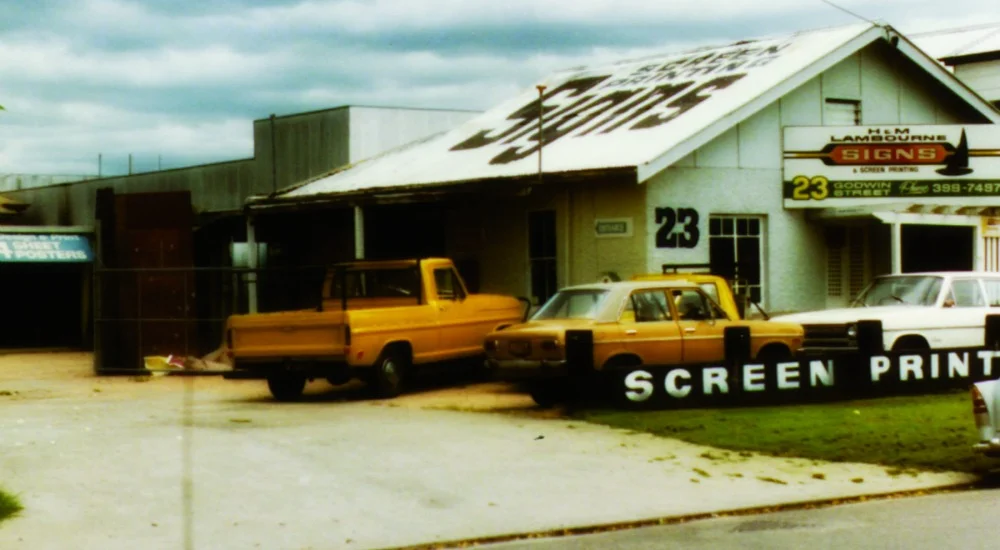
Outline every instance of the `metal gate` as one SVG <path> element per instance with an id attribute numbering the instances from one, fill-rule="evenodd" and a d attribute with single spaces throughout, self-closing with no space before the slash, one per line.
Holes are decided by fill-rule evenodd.
<path id="1" fill-rule="evenodd" d="M 282 268 L 185 267 L 177 268 L 95 268 L 93 289 L 94 319 L 94 369 L 101 374 L 145 372 L 145 358 L 150 356 L 203 357 L 223 346 L 225 321 L 230 315 L 249 312 L 249 292 L 256 286 L 258 312 L 315 308 L 320 304 L 325 265 Z"/>

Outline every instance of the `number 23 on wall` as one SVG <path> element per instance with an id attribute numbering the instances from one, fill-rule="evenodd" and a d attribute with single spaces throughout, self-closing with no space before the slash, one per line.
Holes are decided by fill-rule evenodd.
<path id="1" fill-rule="evenodd" d="M 822 200 L 828 197 L 829 193 L 829 181 L 826 177 L 820 176 L 809 177 L 800 175 L 793 178 L 792 183 L 793 187 L 792 196 L 793 200 Z"/>
<path id="2" fill-rule="evenodd" d="M 700 238 L 700 232 L 698 227 L 699 219 L 699 214 L 697 210 L 689 208 L 656 207 L 654 211 L 655 217 L 655 222 L 659 227 L 656 232 L 655 241 L 657 248 L 696 248 Z"/>

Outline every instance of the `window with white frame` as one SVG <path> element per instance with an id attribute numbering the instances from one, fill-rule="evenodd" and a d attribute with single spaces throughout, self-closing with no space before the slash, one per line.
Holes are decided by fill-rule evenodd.
<path id="1" fill-rule="evenodd" d="M 763 292 L 765 217 L 758 215 L 709 215 L 709 251 L 711 271 L 724 277 L 730 281 L 735 293 L 748 295 L 753 302 L 762 303 Z"/>

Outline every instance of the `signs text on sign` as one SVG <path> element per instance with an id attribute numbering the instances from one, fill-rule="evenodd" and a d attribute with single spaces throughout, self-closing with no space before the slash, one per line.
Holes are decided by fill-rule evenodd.
<path id="1" fill-rule="evenodd" d="M 92 254 L 88 241 L 84 236 L 78 235 L 13 234 L 0 234 L 0 262 L 51 262 L 55 263 L 68 262 L 88 262 L 92 260 Z"/>
<path id="2" fill-rule="evenodd" d="M 813 206 L 830 199 L 896 198 L 901 197 L 991 197 L 1000 194 L 1000 127 L 993 125 L 918 125 L 912 126 L 786 127 L 784 134 L 784 177 L 783 194 L 787 206 Z"/>
<path id="3" fill-rule="evenodd" d="M 595 220 L 595 236 L 599 238 L 630 237 L 633 235 L 633 218 L 600 218 Z"/>

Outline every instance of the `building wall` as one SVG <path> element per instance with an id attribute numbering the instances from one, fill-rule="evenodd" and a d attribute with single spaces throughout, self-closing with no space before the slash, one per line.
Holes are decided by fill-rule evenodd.
<path id="1" fill-rule="evenodd" d="M 763 304 L 772 311 L 797 311 L 826 307 L 826 246 L 822 224 L 808 220 L 803 210 L 785 210 L 782 204 L 782 126 L 821 125 L 829 122 L 824 119 L 824 102 L 828 98 L 861 100 L 861 124 L 947 124 L 979 119 L 890 48 L 877 44 L 850 57 L 769 106 L 646 182 L 646 269 L 656 273 L 664 263 L 709 263 L 709 216 L 714 215 L 760 215 L 766 220 L 763 259 Z M 689 248 L 657 246 L 656 234 L 668 221 L 668 208 L 677 215 L 681 208 L 697 212 L 697 242 Z M 677 236 L 685 231 L 684 224 L 678 220 L 673 232 Z M 690 230 L 686 242 L 691 246 Z"/>
<path id="2" fill-rule="evenodd" d="M 1000 60 L 993 60 L 973 63 L 966 63 L 955 66 L 954 73 L 970 87 L 986 99 L 993 102 L 1000 102 Z"/>
<path id="3" fill-rule="evenodd" d="M 345 164 L 349 162 L 349 138 L 350 116 L 347 107 L 278 117 L 261 119 L 253 122 L 255 170 L 258 183 L 254 192 L 265 194 L 313 177 Z"/>
<path id="4" fill-rule="evenodd" d="M 357 106 L 351 106 L 350 111 L 350 123 L 348 145 L 348 160 L 353 163 L 376 155 L 419 139 L 456 127 L 480 113 L 476 111 L 429 109 L 391 109 Z"/>
<path id="5" fill-rule="evenodd" d="M 94 226 L 96 189 L 113 188 L 116 194 L 190 190 L 192 201 L 198 211 L 239 211 L 243 205 L 243 199 L 253 190 L 254 176 L 253 159 L 243 160 L 125 176 L 95 179 L 72 183 L 27 189 L 4 194 L 9 197 L 32 204 L 14 223 L 29 225 L 65 225 Z"/>
<path id="6" fill-rule="evenodd" d="M 624 279 L 646 271 L 645 255 L 646 225 L 644 204 L 645 190 L 636 184 L 607 183 L 597 182 L 563 186 L 537 186 L 526 196 L 493 197 L 451 205 L 447 212 L 448 254 L 459 263 L 471 260 L 478 262 L 477 275 L 481 291 L 527 296 L 531 293 L 528 221 L 529 212 L 539 210 L 554 210 L 556 217 L 557 279 L 559 287 L 599 281 L 605 273 L 612 272 Z M 597 237 L 593 223 L 600 218 L 631 218 L 632 236 L 611 238 Z"/>

